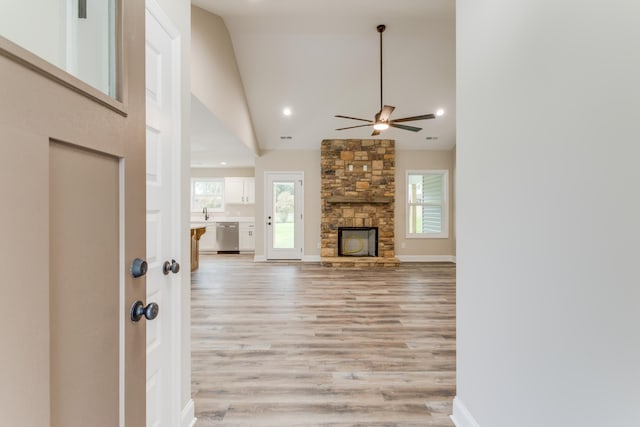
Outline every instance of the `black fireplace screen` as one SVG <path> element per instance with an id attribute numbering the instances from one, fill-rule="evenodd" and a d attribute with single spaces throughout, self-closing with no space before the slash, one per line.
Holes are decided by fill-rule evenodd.
<path id="1" fill-rule="evenodd" d="M 378 231 L 377 227 L 339 227 L 338 232 L 338 256 L 351 256 L 364 257 L 369 256 L 374 257 L 378 257 Z"/>

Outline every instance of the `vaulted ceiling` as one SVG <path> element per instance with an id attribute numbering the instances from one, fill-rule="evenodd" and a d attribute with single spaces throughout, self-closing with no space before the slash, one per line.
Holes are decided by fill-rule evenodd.
<path id="1" fill-rule="evenodd" d="M 379 70 L 379 36 L 375 26 L 385 23 L 383 59 L 384 104 L 396 106 L 392 118 L 434 113 L 439 109 L 445 109 L 445 115 L 436 119 L 403 123 L 424 128 L 418 133 L 392 128 L 382 133 L 380 137 L 396 139 L 398 149 L 449 149 L 455 145 L 455 0 L 321 0 L 192 0 L 193 4 L 222 17 L 230 33 L 257 138 L 262 150 L 293 149 L 319 149 L 321 140 L 328 138 L 368 138 L 371 134 L 370 126 L 336 132 L 335 128 L 358 125 L 363 122 L 334 118 L 336 114 L 372 119 L 380 107 Z M 289 117 L 282 113 L 286 106 L 293 112 Z"/>

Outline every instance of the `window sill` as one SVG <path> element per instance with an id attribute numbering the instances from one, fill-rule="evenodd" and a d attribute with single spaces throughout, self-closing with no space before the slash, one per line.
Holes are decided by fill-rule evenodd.
<path id="1" fill-rule="evenodd" d="M 448 239 L 449 237 L 448 233 L 441 233 L 439 234 L 406 234 L 405 238 L 408 239 Z"/>

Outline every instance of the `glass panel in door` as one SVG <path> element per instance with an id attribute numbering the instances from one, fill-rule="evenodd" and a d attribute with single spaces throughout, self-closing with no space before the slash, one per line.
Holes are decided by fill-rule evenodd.
<path id="1" fill-rule="evenodd" d="M 0 25 L 0 35 L 108 95 L 116 99 L 116 0 L 31 0 L 27 1 L 14 0 L 1 2 Z"/>
<path id="2" fill-rule="evenodd" d="M 273 197 L 273 247 L 277 249 L 293 249 L 295 246 L 295 224 L 294 220 L 295 214 L 295 182 L 274 182 L 272 191 Z"/>

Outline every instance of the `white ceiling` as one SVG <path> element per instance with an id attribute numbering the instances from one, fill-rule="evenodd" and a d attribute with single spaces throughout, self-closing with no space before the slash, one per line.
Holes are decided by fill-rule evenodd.
<path id="1" fill-rule="evenodd" d="M 192 0 L 193 4 L 223 17 L 231 36 L 257 137 L 262 150 L 283 149 L 318 149 L 323 138 L 368 138 L 372 134 L 369 127 L 340 131 L 334 128 L 363 124 L 357 121 L 335 118 L 335 114 L 371 119 L 379 109 L 379 36 L 375 26 L 382 23 L 387 26 L 384 36 L 384 103 L 396 107 L 391 119 L 431 113 L 442 107 L 447 114 L 434 120 L 409 122 L 405 124 L 424 128 L 416 133 L 392 128 L 381 133 L 380 138 L 396 139 L 397 149 L 449 149 L 455 145 L 455 0 L 326 0 L 316 1 L 290 0 Z M 283 107 L 290 107 L 293 113 L 289 118 L 282 114 Z M 198 153 L 193 152 L 193 163 L 198 161 Z M 253 155 L 246 159 L 253 165 Z M 206 136 L 203 141 L 217 139 Z"/>

